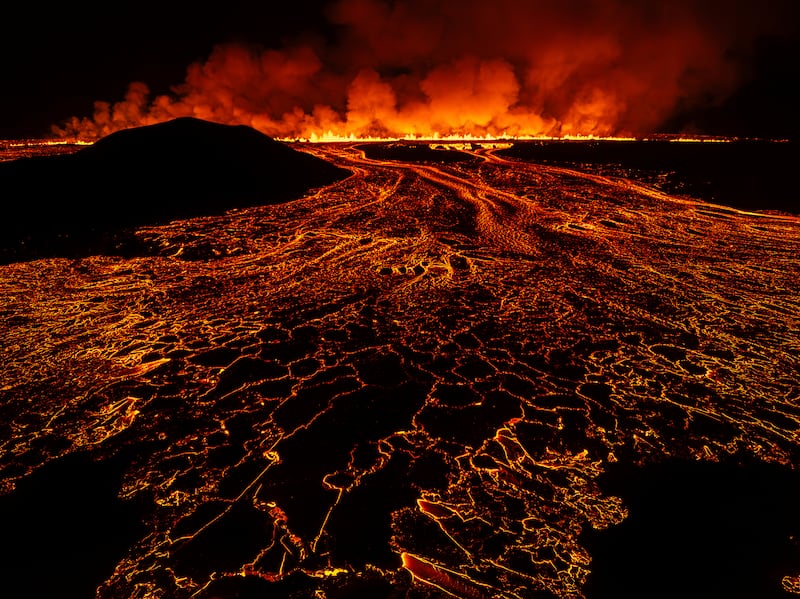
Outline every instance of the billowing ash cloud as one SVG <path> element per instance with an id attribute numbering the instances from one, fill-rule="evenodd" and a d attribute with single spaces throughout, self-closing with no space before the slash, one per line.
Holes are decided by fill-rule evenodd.
<path id="1" fill-rule="evenodd" d="M 464 135 L 584 135 L 645 134 L 655 131 L 676 110 L 721 103 L 748 76 L 749 58 L 760 35 L 781 35 L 781 10 L 769 10 L 770 0 L 756 6 L 719 0 L 654 2 L 631 0 L 340 0 L 329 5 L 328 17 L 339 33 L 335 42 L 298 43 L 278 50 L 234 45 L 217 46 L 205 62 L 189 66 L 186 79 L 168 95 L 151 97 L 144 83 L 132 83 L 125 98 L 113 104 L 97 102 L 92 118 L 74 118 L 54 130 L 64 136 L 98 137 L 119 129 L 190 115 L 222 123 L 250 125 L 271 136 L 310 138 L 331 134 L 343 136 Z"/>

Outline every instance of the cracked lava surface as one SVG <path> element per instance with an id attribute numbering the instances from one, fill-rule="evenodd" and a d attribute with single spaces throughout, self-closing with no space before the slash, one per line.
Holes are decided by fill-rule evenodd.
<path id="1" fill-rule="evenodd" d="M 256 596 L 335 597 L 582 597 L 593 564 L 581 531 L 613 528 L 629 516 L 624 499 L 602 492 L 597 479 L 614 463 L 644 465 L 674 458 L 713 463 L 739 455 L 790 468 L 800 460 L 800 221 L 796 216 L 746 212 L 665 194 L 632 180 L 507 159 L 494 148 L 475 149 L 446 164 L 368 159 L 356 143 L 301 147 L 352 171 L 352 177 L 291 202 L 142 228 L 136 234 L 151 250 L 150 256 L 39 260 L 0 266 L 0 362 L 0 485 L 9 498 L 40 470 L 79 453 L 100 464 L 117 460 L 116 500 L 135 509 L 140 526 L 98 580 L 98 598 L 167 598 Z M 800 592 L 800 563 L 781 582 L 785 593 Z"/>

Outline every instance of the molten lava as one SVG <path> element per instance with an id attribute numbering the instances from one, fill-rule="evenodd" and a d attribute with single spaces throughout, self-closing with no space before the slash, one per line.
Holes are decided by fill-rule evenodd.
<path id="1" fill-rule="evenodd" d="M 136 228 L 141 256 L 97 255 L 30 260 L 1 265 L 0 424 L 0 524 L 10 551 L 0 565 L 7 596 L 75 596 L 161 598 L 394 596 L 520 599 L 530 597 L 676 597 L 659 591 L 696 581 L 754 592 L 715 595 L 761 597 L 800 590 L 800 563 L 791 543 L 800 533 L 798 348 L 800 344 L 800 217 L 735 209 L 665 192 L 626 171 L 548 164 L 537 157 L 538 144 L 435 150 L 424 144 L 297 144 L 353 174 L 292 201 Z M 703 465 L 685 484 L 685 469 L 672 466 L 672 485 L 654 476 L 676 501 L 652 506 L 633 474 L 608 492 L 602 480 L 618 466 L 637 468 L 667 462 Z M 761 463 L 751 475 L 723 462 Z M 621 144 L 630 160 L 646 147 Z M 696 146 L 662 144 L 681 153 Z M 708 482 L 716 471 L 725 488 Z M 703 148 L 724 152 L 735 143 Z"/>

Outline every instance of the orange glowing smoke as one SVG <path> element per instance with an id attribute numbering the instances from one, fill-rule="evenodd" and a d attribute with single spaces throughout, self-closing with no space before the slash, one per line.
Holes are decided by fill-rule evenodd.
<path id="1" fill-rule="evenodd" d="M 168 94 L 152 98 L 145 83 L 132 83 L 125 98 L 115 103 L 96 102 L 93 117 L 72 119 L 53 129 L 63 137 L 96 138 L 124 128 L 188 116 L 229 124 L 247 124 L 275 138 L 318 138 L 328 134 L 345 137 L 401 137 L 406 136 L 643 135 L 656 130 L 677 110 L 721 101 L 733 91 L 746 73 L 746 57 L 759 32 L 778 28 L 767 16 L 717 0 L 651 3 L 626 0 L 496 0 L 340 0 L 329 5 L 328 16 L 341 33 L 335 42 L 299 42 L 279 50 L 233 45 L 216 46 L 206 61 L 189 66 L 185 81 Z"/>

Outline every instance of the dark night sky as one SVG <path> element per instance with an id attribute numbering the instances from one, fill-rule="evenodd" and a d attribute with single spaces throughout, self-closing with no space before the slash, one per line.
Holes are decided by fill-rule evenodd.
<path id="1" fill-rule="evenodd" d="M 189 64 L 206 60 L 216 44 L 243 43 L 278 49 L 302 39 L 310 39 L 316 48 L 337 48 L 340 62 L 344 46 L 351 48 L 358 38 L 349 35 L 345 25 L 333 25 L 325 9 L 332 1 L 243 2 L 228 0 L 212 11 L 205 4 L 193 2 L 107 4 L 103 9 L 71 3 L 28 2 L 13 8 L 5 8 L 0 27 L 0 73 L 3 81 L 0 96 L 0 139 L 46 136 L 51 126 L 73 116 L 91 116 L 94 100 L 116 102 L 123 97 L 129 82 L 144 81 L 155 95 L 183 81 Z M 800 95 L 791 88 L 800 80 L 800 3 L 793 0 L 768 0 L 726 3 L 711 1 L 718 9 L 729 4 L 747 5 L 747 9 L 731 17 L 724 9 L 715 14 L 700 1 L 683 0 L 683 4 L 703 5 L 702 14 L 723 22 L 728 18 L 740 18 L 742 30 L 751 30 L 748 43 L 733 51 L 743 66 L 734 90 L 721 98 L 709 99 L 709 106 L 682 106 L 679 100 L 671 116 L 663 121 L 664 133 L 688 128 L 703 133 L 798 138 Z M 586 4 L 602 4 L 602 0 L 571 0 L 560 3 L 579 15 Z M 363 0 L 367 3 L 396 6 L 408 1 L 420 5 L 420 0 Z M 643 6 L 641 0 L 607 0 L 618 6 Z M 451 0 L 431 0 L 432 5 L 460 6 Z M 765 25 L 752 17 L 760 12 L 771 25 Z M 481 52 L 491 51 L 490 42 L 483 42 Z M 457 11 L 448 18 L 459 19 Z"/>

